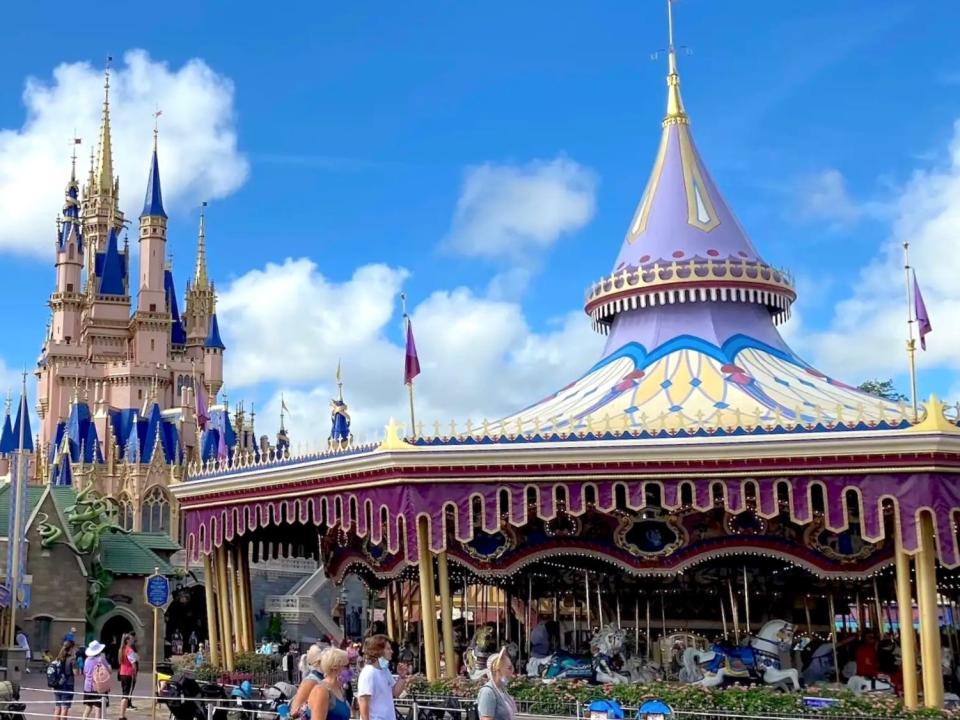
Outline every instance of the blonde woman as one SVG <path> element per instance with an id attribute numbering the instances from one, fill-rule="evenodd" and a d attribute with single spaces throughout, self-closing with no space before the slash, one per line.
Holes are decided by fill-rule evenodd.
<path id="1" fill-rule="evenodd" d="M 502 648 L 499 652 L 489 657 L 487 664 L 489 679 L 487 683 L 480 688 L 478 695 L 478 705 L 477 710 L 480 720 L 514 720 L 516 713 L 516 705 L 514 700 L 509 694 L 506 689 L 509 682 L 514 676 L 514 666 L 506 648 Z"/>
<path id="2" fill-rule="evenodd" d="M 343 686 L 340 678 L 344 670 L 348 667 L 349 659 L 348 653 L 340 649 L 331 647 L 323 652 L 320 661 L 320 668 L 324 679 L 313 687 L 308 699 L 308 720 L 349 720 L 351 715 L 351 709 L 344 696 Z"/>
<path id="3" fill-rule="evenodd" d="M 301 710 L 305 708 L 308 699 L 312 691 L 324 677 L 320 668 L 322 654 L 324 650 L 319 644 L 313 644 L 305 654 L 304 661 L 307 671 L 301 681 L 296 694 L 290 705 L 290 715 L 295 718 L 299 716 Z"/>

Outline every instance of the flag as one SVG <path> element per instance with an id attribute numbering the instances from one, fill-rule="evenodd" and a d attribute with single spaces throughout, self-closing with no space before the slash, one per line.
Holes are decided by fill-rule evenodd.
<path id="1" fill-rule="evenodd" d="M 288 407 L 285 402 L 285 401 L 282 395 L 281 398 L 281 412 L 285 412 L 289 413 L 290 412 Z"/>
<path id="2" fill-rule="evenodd" d="M 421 370 L 412 329 L 412 323 L 407 316 L 407 327 L 405 357 L 404 384 L 410 385 L 413 381 L 415 377 L 419 375 Z"/>
<path id="3" fill-rule="evenodd" d="M 196 404 L 197 425 L 201 430 L 205 430 L 210 419 L 204 390 L 202 382 L 196 382 L 197 389 L 195 398 Z"/>
<path id="4" fill-rule="evenodd" d="M 926 350 L 925 336 L 932 331 L 932 327 L 922 294 L 916 279 L 916 274 L 914 270 L 913 274 L 914 306 L 914 316 L 917 324 L 920 341 L 921 349 Z"/>
<path id="5" fill-rule="evenodd" d="M 222 461 L 226 460 L 228 456 L 228 450 L 225 437 L 226 435 L 226 430 L 225 426 L 218 429 L 218 437 L 217 458 Z"/>

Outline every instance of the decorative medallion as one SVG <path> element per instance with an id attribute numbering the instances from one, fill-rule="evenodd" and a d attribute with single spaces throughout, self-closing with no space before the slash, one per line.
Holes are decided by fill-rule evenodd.
<path id="1" fill-rule="evenodd" d="M 730 513 L 725 513 L 724 524 L 725 528 L 728 534 L 742 536 L 746 535 L 751 536 L 767 534 L 767 521 L 761 517 L 752 509 L 748 509 L 744 511 L 736 514 Z"/>
<path id="2" fill-rule="evenodd" d="M 579 519 L 569 514 L 564 510 L 560 508 L 554 518 L 544 523 L 544 531 L 550 538 L 571 537 L 579 535 L 581 527 L 581 524 Z"/>
<path id="3" fill-rule="evenodd" d="M 673 554 L 687 542 L 686 534 L 675 517 L 661 511 L 653 512 L 647 511 L 641 515 L 624 513 L 620 514 L 618 525 L 614 533 L 614 540 L 617 546 L 625 550 L 634 556 L 644 558 L 664 557 Z"/>
<path id="4" fill-rule="evenodd" d="M 804 543 L 812 549 L 835 561 L 842 563 L 854 563 L 867 559 L 880 549 L 881 545 L 863 540 L 859 523 L 850 522 L 846 531 L 834 532 L 825 528 L 823 517 L 816 517 L 804 531 Z"/>
<path id="5" fill-rule="evenodd" d="M 478 527 L 474 528 L 473 538 L 468 542 L 463 544 L 464 550 L 474 559 L 485 562 L 491 562 L 500 558 L 506 553 L 516 547 L 516 535 L 512 527 L 505 523 L 498 532 L 489 533 Z"/>
<path id="6" fill-rule="evenodd" d="M 365 556 L 375 566 L 381 566 L 389 556 L 387 549 L 384 543 L 377 544 L 371 542 L 369 536 L 364 539 L 362 548 Z"/>

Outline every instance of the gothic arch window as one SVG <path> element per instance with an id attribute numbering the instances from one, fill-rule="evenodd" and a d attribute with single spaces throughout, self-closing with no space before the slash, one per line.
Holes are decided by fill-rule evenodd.
<path id="1" fill-rule="evenodd" d="M 159 486 L 154 486 L 145 494 L 142 502 L 141 519 L 141 532 L 170 533 L 171 512 L 170 503 L 166 492 Z"/>
<path id="2" fill-rule="evenodd" d="M 119 497 L 119 516 L 118 520 L 121 527 L 126 530 L 133 530 L 134 511 L 132 502 L 129 496 L 124 493 Z"/>

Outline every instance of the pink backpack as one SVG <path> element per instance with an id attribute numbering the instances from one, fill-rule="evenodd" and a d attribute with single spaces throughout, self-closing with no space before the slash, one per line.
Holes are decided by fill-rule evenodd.
<path id="1" fill-rule="evenodd" d="M 105 661 L 97 664 L 93 671 L 91 679 L 92 687 L 94 692 L 100 694 L 106 694 L 110 692 L 111 686 L 111 671 Z"/>

